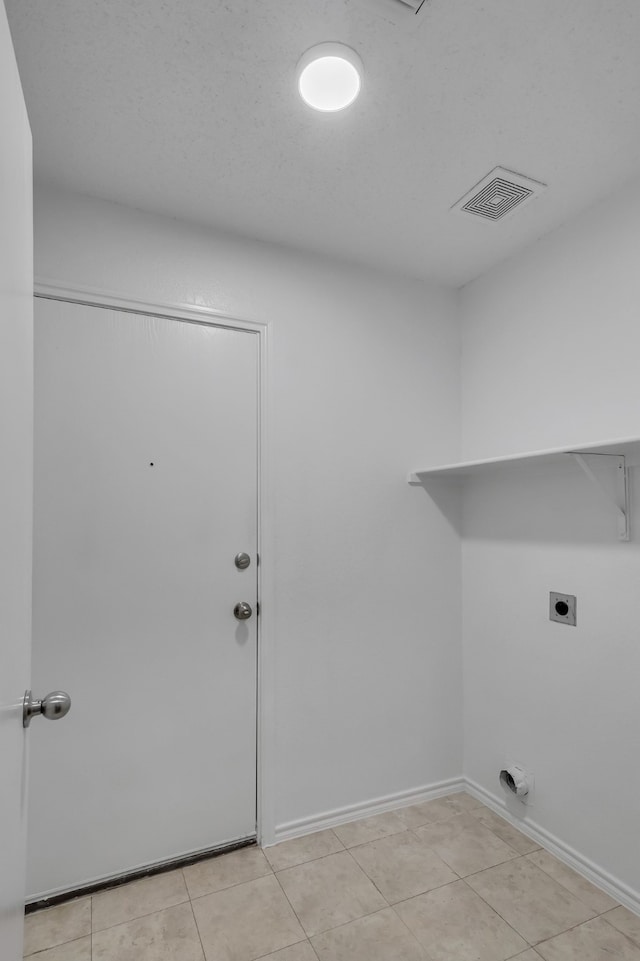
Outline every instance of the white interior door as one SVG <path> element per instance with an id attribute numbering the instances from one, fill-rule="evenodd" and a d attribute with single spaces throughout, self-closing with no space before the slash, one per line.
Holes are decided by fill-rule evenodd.
<path id="1" fill-rule="evenodd" d="M 0 957 L 5 961 L 18 961 L 22 956 L 25 867 L 26 808 L 26 733 L 22 725 L 22 699 L 29 682 L 31 615 L 31 572 L 33 403 L 32 300 L 33 283 L 32 230 L 31 136 L 4 8 L 0 2 L 0 129 L 3 141 L 0 150 L 0 764 Z"/>
<path id="2" fill-rule="evenodd" d="M 74 707 L 63 725 L 42 725 L 32 740 L 28 889 L 30 897 L 74 887 L 144 865 L 256 834 L 256 755 L 258 334 L 109 309 L 38 299 L 35 312 L 34 685 L 69 690 Z M 238 601 L 247 601 L 255 612 L 249 620 L 237 621 L 232 610 Z M 233 561 L 238 551 L 250 554 L 251 566 L 239 571 Z"/>

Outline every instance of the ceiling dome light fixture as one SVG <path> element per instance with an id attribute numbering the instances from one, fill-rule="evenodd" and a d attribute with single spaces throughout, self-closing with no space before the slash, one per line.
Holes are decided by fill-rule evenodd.
<path id="1" fill-rule="evenodd" d="M 324 112 L 334 112 L 342 110 L 352 104 L 359 95 L 362 83 L 363 65 L 357 53 L 346 45 L 336 42 L 325 42 L 308 49 L 298 63 L 296 73 L 299 93 L 304 102 L 316 110 Z"/>

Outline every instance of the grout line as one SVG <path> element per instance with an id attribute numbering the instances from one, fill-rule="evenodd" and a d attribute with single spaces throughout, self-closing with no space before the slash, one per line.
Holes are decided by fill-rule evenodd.
<path id="1" fill-rule="evenodd" d="M 591 917 L 573 926 L 566 930 L 572 930 L 576 927 L 607 912 L 598 912 L 583 900 L 574 892 L 543 869 L 530 860 L 530 855 L 528 854 L 521 857 L 527 860 L 533 867 L 542 872 L 545 876 L 565 890 L 568 894 L 583 905 L 588 911 L 593 912 Z M 609 908 L 605 910 L 613 910 L 613 908 Z M 532 854 L 537 852 L 530 852 Z M 615 906 L 619 906 L 617 903 Z"/>
<path id="2" fill-rule="evenodd" d="M 191 901 L 191 897 L 184 870 L 184 868 L 180 868 L 180 873 L 181 871 L 183 883 L 186 891 L 188 900 Z"/>
<path id="3" fill-rule="evenodd" d="M 395 905 L 390 905 L 391 909 L 394 913 L 395 916 L 405 928 L 416 943 L 421 951 L 428 957 L 427 950 L 417 936 L 411 929 L 408 925 L 395 909 Z M 423 893 L 428 893 L 427 891 Z M 409 898 L 405 900 L 410 900 Z M 402 903 L 401 901 L 397 903 Z"/>
<path id="4" fill-rule="evenodd" d="M 426 821 L 420 824 L 416 824 L 411 826 L 407 826 L 407 829 L 414 832 L 423 828 L 433 826 L 447 822 L 451 820 L 455 817 L 460 815 L 457 813 L 453 813 L 447 817 L 437 819 L 437 820 Z"/>
<path id="5" fill-rule="evenodd" d="M 487 870 L 491 870 L 491 868 L 484 868 L 477 872 L 463 876 L 457 875 L 456 879 L 407 898 L 393 903 L 390 906 L 394 908 L 401 904 L 405 903 L 416 898 L 428 895 L 433 891 L 440 890 L 444 888 L 461 882 L 466 883 L 467 878 L 472 877 Z M 468 884 L 467 887 L 475 894 L 517 934 L 524 940 L 527 945 L 531 946 L 524 936 L 507 921 L 496 909 Z M 524 855 L 519 855 L 518 857 L 506 862 L 502 862 L 502 864 L 509 863 L 524 857 Z M 454 874 L 458 873 L 442 858 L 441 858 Z M 497 867 L 502 865 L 494 865 L 491 867 Z"/>
<path id="6" fill-rule="evenodd" d="M 187 897 L 186 899 L 166 905 L 125 920 L 117 922 L 95 931 L 92 931 L 92 934 L 98 934 L 111 929 L 135 922 L 173 908 L 178 907 L 183 904 L 189 903 L 190 899 Z"/>
<path id="7" fill-rule="evenodd" d="M 512 924 L 491 904 L 469 884 L 467 884 L 468 889 L 478 896 L 503 922 L 523 940 L 528 947 L 533 947 L 532 943 Z M 465 878 L 461 880 L 466 884 Z M 512 863 L 510 862 L 502 862 L 505 863 Z M 473 876 L 472 874 L 467 877 Z M 491 870 L 490 868 L 485 870 Z M 516 955 L 512 957 L 518 957 Z"/>
<path id="8" fill-rule="evenodd" d="M 381 835 L 381 836 L 372 838 L 367 841 L 358 842 L 358 843 L 347 846 L 345 844 L 345 850 L 350 851 L 363 846 L 394 837 L 410 832 L 410 830 L 406 825 L 400 830 L 390 833 Z M 356 821 L 351 823 L 357 823 Z"/>
<path id="9" fill-rule="evenodd" d="M 310 936 L 306 930 L 299 916 L 282 885 L 278 876 L 277 873 L 274 873 L 274 877 L 275 877 L 280 889 L 284 896 L 299 924 L 301 929 L 304 933 L 306 941 L 310 939 Z"/>
<path id="10" fill-rule="evenodd" d="M 536 947 L 569 933 L 586 924 L 597 919 L 598 916 L 594 916 L 571 926 L 565 930 L 559 932 L 548 938 L 545 938 L 532 944 L 531 947 L 535 949 Z"/>
<path id="11" fill-rule="evenodd" d="M 636 949 L 640 948 L 640 942 L 637 941 L 629 935 L 617 928 L 610 922 L 607 919 L 604 914 L 597 917 L 604 921 L 614 930 L 623 935 L 630 943 Z"/>
<path id="12" fill-rule="evenodd" d="M 537 942 L 532 947 L 543 944 L 560 937 L 595 920 L 602 920 L 614 930 L 625 938 L 633 948 L 638 949 L 640 945 L 623 932 L 613 926 L 601 915 L 596 915 L 576 924 L 565 930 L 560 932 L 557 934 Z"/>
<path id="13" fill-rule="evenodd" d="M 373 879 L 369 877 L 367 873 L 357 861 L 351 852 L 351 850 L 347 851 L 350 855 L 353 862 L 357 868 L 364 876 L 374 887 L 375 889 L 380 895 L 385 903 L 386 906 L 390 907 L 391 905 L 386 896 L 382 893 Z M 378 913 L 377 911 L 372 913 Z"/>
<path id="14" fill-rule="evenodd" d="M 314 863 L 342 854 L 349 853 L 349 849 L 346 849 L 329 854 L 323 855 L 317 858 L 314 858 L 308 861 L 300 862 L 302 863 L 294 865 L 272 872 L 277 876 L 302 867 L 307 864 Z"/>
<path id="15" fill-rule="evenodd" d="M 506 961 L 518 961 L 518 959 L 524 957 L 525 954 L 532 951 L 539 957 L 540 957 L 532 946 L 527 946 L 524 951 L 520 951 L 516 954 L 509 957 Z"/>
<path id="16" fill-rule="evenodd" d="M 313 935 L 309 937 L 309 939 L 321 936 L 340 929 L 357 922 L 375 916 L 393 908 L 388 904 L 383 907 L 371 912 L 359 916 L 348 921 L 341 922 L 333 927 L 327 928 L 317 932 Z"/>
<path id="17" fill-rule="evenodd" d="M 302 865 L 328 857 L 338 853 L 342 853 L 347 850 L 338 837 L 334 835 L 341 846 L 340 850 L 311 857 L 299 862 L 280 868 L 274 868 L 270 861 L 266 851 L 277 847 L 281 844 L 286 844 L 292 841 L 303 840 L 296 838 L 281 842 L 266 849 L 260 848 L 270 866 L 273 873 L 284 871 L 294 867 L 298 867 Z M 334 833 L 331 829 L 325 829 L 330 831 Z M 312 835 L 307 836 L 311 837 Z"/>
<path id="18" fill-rule="evenodd" d="M 23 960 L 35 958 L 43 952 L 63 947 L 63 946 L 85 938 L 91 936 L 92 932 L 92 899 L 86 897 L 73 899 L 78 903 L 81 901 L 89 900 L 90 921 L 90 929 L 88 934 L 75 935 L 62 941 L 47 945 L 28 955 L 22 955 Z M 39 912 L 35 912 L 24 916 L 23 925 L 26 925 L 27 919 L 37 913 L 41 916 L 45 916 L 46 912 L 56 907 L 62 907 L 67 905 L 53 905 L 51 909 L 47 908 L 43 909 Z M 70 904 L 74 902 L 67 902 Z"/>
<path id="19" fill-rule="evenodd" d="M 376 910 L 352 919 L 322 930 L 314 933 L 313 935 L 308 934 L 308 933 L 289 898 L 280 881 L 276 873 L 276 878 L 284 895 L 291 907 L 302 929 L 305 933 L 306 938 L 311 944 L 311 938 L 327 932 L 344 926 L 362 918 L 371 916 L 378 913 L 383 910 L 387 910 L 390 906 L 386 899 L 381 893 L 381 896 L 385 902 L 385 906 Z M 353 863 L 362 871 L 362 870 L 353 857 L 352 859 Z M 336 852 L 339 853 L 345 853 L 350 854 L 348 850 L 344 852 Z M 365 877 L 370 881 L 370 880 L 365 873 Z M 323 859 L 315 859 L 319 861 Z M 314 948 L 314 952 L 317 954 Z M 326 856 L 330 857 L 331 855 Z"/>
<path id="20" fill-rule="evenodd" d="M 583 904 L 587 909 L 595 911 L 595 916 L 599 917 L 621 906 L 619 902 L 615 902 L 614 905 L 606 908 L 602 911 L 598 911 L 589 904 L 578 894 L 561 881 L 556 878 L 542 867 L 531 860 L 531 856 L 538 853 L 534 851 L 524 856 L 532 865 L 542 872 L 553 881 L 563 887 L 566 891 Z M 566 870 L 571 871 L 580 879 L 585 883 L 591 885 L 597 892 L 609 897 L 612 897 L 607 895 L 585 878 L 583 878 L 566 865 L 562 865 L 562 862 L 559 862 Z M 544 852 L 553 857 L 549 852 Z"/>
<path id="21" fill-rule="evenodd" d="M 88 937 L 91 937 L 91 933 L 89 933 L 60 942 L 43 947 L 40 948 L 28 955 L 22 955 L 21 961 L 33 961 L 39 957 L 45 952 L 61 948 L 83 940 Z"/>
<path id="22" fill-rule="evenodd" d="M 509 864 L 526 857 L 526 855 L 515 854 L 517 855 L 514 857 L 505 859 L 505 860 L 469 873 L 464 875 L 459 875 L 463 880 L 467 878 L 474 877 L 482 873 L 504 865 Z"/>
<path id="23" fill-rule="evenodd" d="M 522 836 L 526 840 L 536 845 L 536 847 L 526 852 L 519 852 L 510 842 L 505 840 L 495 829 L 484 822 L 480 815 L 474 815 L 481 825 L 492 833 L 504 844 L 505 844 L 513 850 L 520 856 L 528 856 L 542 850 L 541 846 L 520 832 L 519 829 L 512 825 L 505 819 L 501 819 L 505 821 L 505 825 L 511 830 Z M 483 806 L 483 810 L 491 810 Z M 500 818 L 500 814 L 495 816 Z"/>
<path id="24" fill-rule="evenodd" d="M 587 918 L 583 920 L 571 925 L 567 928 L 562 930 L 548 938 L 544 938 L 534 942 L 529 942 L 526 937 L 498 911 L 497 908 L 488 901 L 470 885 L 467 885 L 490 908 L 532 948 L 569 932 L 598 917 L 595 913 L 591 918 Z M 527 855 L 522 855 L 518 858 L 508 862 L 503 862 L 503 864 L 512 863 L 516 860 L 526 859 Z M 591 909 L 583 902 L 579 902 L 590 911 Z M 491 868 L 487 868 L 486 871 L 492 870 Z M 469 875 L 467 877 L 472 877 L 476 875 Z M 503 865 L 497 865 L 494 867 L 499 867 Z M 476 872 L 477 875 L 483 872 Z M 461 880 L 466 881 L 465 877 Z"/>
<path id="25" fill-rule="evenodd" d="M 319 958 L 309 938 L 305 936 L 305 939 L 283 947 L 275 950 L 274 952 L 268 952 L 267 954 L 261 955 L 253 961 L 264 961 L 264 959 L 273 957 L 274 955 L 305 943 L 309 945 L 315 957 Z"/>
<path id="26" fill-rule="evenodd" d="M 445 883 L 429 889 L 429 890 L 420 892 L 407 898 L 404 898 L 391 904 L 389 906 L 395 908 L 399 905 L 407 903 L 407 902 L 430 894 L 435 891 L 441 890 L 444 888 L 458 883 L 464 879 L 458 876 L 453 880 Z"/>
<path id="27" fill-rule="evenodd" d="M 212 891 L 197 895 L 189 898 L 192 903 L 217 895 L 241 886 L 251 884 L 276 875 L 273 871 L 257 877 L 248 879 L 230 884 Z"/>
<path id="28" fill-rule="evenodd" d="M 478 874 L 497 866 L 514 861 L 527 856 L 518 852 L 510 845 L 502 839 L 489 828 L 480 822 L 483 827 L 487 830 L 512 852 L 513 857 L 509 857 L 502 861 L 488 867 L 485 867 L 465 875 L 461 875 L 438 850 L 436 846 L 439 842 L 433 844 L 418 836 L 416 832 L 419 828 L 412 831 L 419 841 L 428 847 L 461 879 Z M 433 822 L 433 824 L 444 823 L 443 821 L 440 822 Z M 444 819 L 447 821 L 452 819 Z"/>
<path id="29" fill-rule="evenodd" d="M 193 896 L 190 894 L 188 884 L 186 885 L 187 889 L 188 900 L 193 902 L 212 895 L 237 887 L 241 885 L 251 883 L 276 874 L 271 868 L 267 873 L 239 881 L 232 882 L 221 887 L 199 894 Z"/>
<path id="30" fill-rule="evenodd" d="M 195 914 L 192 903 L 193 902 L 189 901 L 189 906 L 191 911 L 195 926 L 198 937 L 201 947 L 203 961 L 206 961 L 206 954 L 203 943 L 201 934 Z"/>

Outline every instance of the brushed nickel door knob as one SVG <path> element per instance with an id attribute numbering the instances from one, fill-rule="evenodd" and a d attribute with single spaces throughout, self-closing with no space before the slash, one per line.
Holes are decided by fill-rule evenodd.
<path id="1" fill-rule="evenodd" d="M 32 717 L 41 715 L 50 720 L 56 720 L 62 718 L 69 712 L 71 705 L 71 698 L 66 692 L 60 691 L 55 691 L 48 694 L 41 700 L 34 699 L 30 690 L 25 691 L 23 703 L 23 727 L 27 728 L 30 724 Z"/>
<path id="2" fill-rule="evenodd" d="M 235 605 L 233 613 L 237 620 L 244 620 L 249 619 L 252 615 L 252 609 L 250 605 L 246 602 L 239 602 Z"/>

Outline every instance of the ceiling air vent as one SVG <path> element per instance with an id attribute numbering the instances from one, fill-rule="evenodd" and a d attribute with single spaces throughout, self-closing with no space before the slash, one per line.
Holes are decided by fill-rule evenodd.
<path id="1" fill-rule="evenodd" d="M 426 8 L 428 4 L 428 0 L 350 0 L 361 7 L 376 10 L 384 18 L 394 23 L 400 21 L 404 21 L 406 16 L 410 19 L 414 15 L 419 13 L 422 8 Z"/>
<path id="2" fill-rule="evenodd" d="M 451 209 L 459 212 L 476 216 L 491 222 L 496 222 L 507 218 L 516 208 L 520 208 L 532 201 L 545 189 L 546 185 L 501 167 L 497 167 L 454 204 Z"/>
<path id="3" fill-rule="evenodd" d="M 405 6 L 410 9 L 414 13 L 418 13 L 420 9 L 427 0 L 390 0 L 388 1 L 397 4 L 401 4 Z"/>

